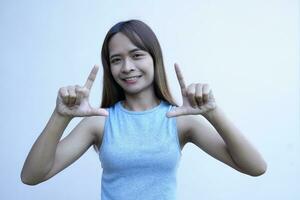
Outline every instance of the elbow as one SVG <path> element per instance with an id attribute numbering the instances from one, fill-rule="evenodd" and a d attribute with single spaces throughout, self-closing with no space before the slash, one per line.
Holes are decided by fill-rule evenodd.
<path id="1" fill-rule="evenodd" d="M 35 181 L 22 178 L 21 179 L 22 183 L 30 186 L 34 186 L 39 184 L 40 183 L 42 182 L 40 181 Z"/>
<path id="2" fill-rule="evenodd" d="M 24 182 L 24 184 L 32 186 L 37 185 L 42 182 L 35 179 L 27 177 L 23 174 L 21 172 L 21 176 L 20 177 L 23 184 Z"/>
<path id="3" fill-rule="evenodd" d="M 258 167 L 250 173 L 248 173 L 250 176 L 257 177 L 262 175 L 265 174 L 266 170 L 267 172 L 267 164 L 265 162 L 259 167 Z"/>
<path id="4" fill-rule="evenodd" d="M 23 183 L 30 186 L 34 186 L 40 184 L 36 182 L 37 183 L 33 182 L 24 180 L 22 180 Z"/>
<path id="5" fill-rule="evenodd" d="M 253 177 L 257 177 L 262 175 L 267 171 L 265 170 L 257 170 L 257 171 L 249 173 L 248 175 L 252 176 Z"/>
<path id="6" fill-rule="evenodd" d="M 33 186 L 39 184 L 39 182 L 36 182 L 25 178 L 21 176 L 21 179 L 22 183 L 28 185 Z"/>

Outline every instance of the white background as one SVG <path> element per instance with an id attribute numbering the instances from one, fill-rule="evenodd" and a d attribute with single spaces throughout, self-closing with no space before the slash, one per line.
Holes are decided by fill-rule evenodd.
<path id="1" fill-rule="evenodd" d="M 210 84 L 217 102 L 226 114 L 262 154 L 268 164 L 268 171 L 261 177 L 251 177 L 238 172 L 209 156 L 192 144 L 185 146 L 178 174 L 178 200 L 225 200 L 230 199 L 257 200 L 266 199 L 279 200 L 284 199 L 295 200 L 300 198 L 298 184 L 300 175 L 299 90 L 299 1 L 292 0 L 241 1 L 237 0 L 159 1 L 73 1 L 17 1 L 0 1 L 0 83 L 1 99 L 0 154 L 1 158 L 0 183 L 0 199 L 11 200 L 19 199 L 26 200 L 100 199 L 100 184 L 102 169 L 98 156 L 92 148 L 71 166 L 48 181 L 36 186 L 27 186 L 20 181 L 20 173 L 25 159 L 32 145 L 46 124 L 54 108 L 58 88 L 66 85 L 83 84 L 90 70 L 95 63 L 100 64 L 100 50 L 105 35 L 109 28 L 117 22 L 133 18 L 143 20 L 154 30 L 162 46 L 168 78 L 174 95 L 181 102 L 179 87 L 172 64 L 177 61 L 181 67 L 187 84 L 197 82 Z M 91 104 L 97 107 L 100 103 L 102 86 L 102 71 L 101 69 L 91 92 Z M 64 137 L 79 122 L 79 118 L 72 121 L 65 132 Z"/>

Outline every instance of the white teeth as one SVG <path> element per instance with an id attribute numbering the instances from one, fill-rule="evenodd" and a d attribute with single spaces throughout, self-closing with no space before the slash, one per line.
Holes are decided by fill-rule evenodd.
<path id="1" fill-rule="evenodd" d="M 128 81 L 132 80 L 135 80 L 139 78 L 139 76 L 135 76 L 135 77 L 126 78 L 125 80 L 130 80 Z"/>
<path id="2" fill-rule="evenodd" d="M 131 77 L 133 78 L 124 79 L 127 80 L 136 80 L 138 78 L 136 77 Z"/>

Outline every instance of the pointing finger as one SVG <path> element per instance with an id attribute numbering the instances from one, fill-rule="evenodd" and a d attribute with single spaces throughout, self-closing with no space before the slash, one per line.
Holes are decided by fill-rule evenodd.
<path id="1" fill-rule="evenodd" d="M 90 90 L 96 77 L 99 67 L 98 65 L 94 65 L 94 66 L 88 77 L 88 78 L 84 86 L 85 87 Z"/>
<path id="2" fill-rule="evenodd" d="M 176 63 L 174 64 L 177 77 L 177 79 L 178 79 L 182 94 L 185 95 L 186 95 L 186 87 L 183 76 L 180 69 L 178 64 Z"/>

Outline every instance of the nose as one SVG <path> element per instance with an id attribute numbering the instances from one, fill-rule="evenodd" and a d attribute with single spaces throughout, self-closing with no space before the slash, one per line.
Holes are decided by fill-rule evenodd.
<path id="1" fill-rule="evenodd" d="M 122 68 L 122 72 L 127 73 L 134 70 L 135 68 L 134 63 L 129 59 L 131 58 L 126 58 L 123 63 Z"/>

